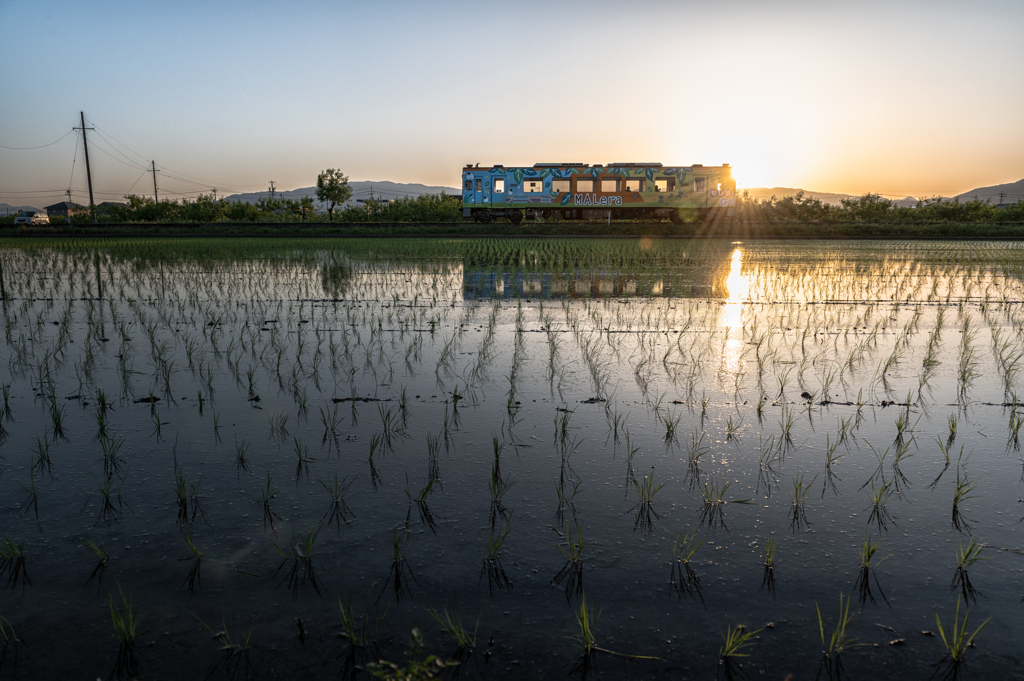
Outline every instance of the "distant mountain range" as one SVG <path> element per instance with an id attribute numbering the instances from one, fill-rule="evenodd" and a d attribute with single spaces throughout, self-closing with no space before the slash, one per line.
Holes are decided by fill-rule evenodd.
<path id="1" fill-rule="evenodd" d="M 392 199 L 442 193 L 461 196 L 461 191 L 457 188 L 438 186 L 433 186 L 411 183 L 398 183 L 387 181 L 354 181 L 348 183 L 352 191 L 352 199 L 348 202 L 349 206 L 360 200 L 366 200 L 372 198 Z M 299 199 L 308 196 L 315 199 L 316 187 L 307 187 L 292 190 L 276 191 L 275 195 L 282 198 Z M 269 191 L 235 194 L 225 197 L 228 201 L 249 202 L 255 202 L 262 198 L 269 198 Z"/>
<path id="2" fill-rule="evenodd" d="M 31 206 L 15 206 L 4 203 L 0 203 L 0 215 L 4 216 L 11 215 L 16 215 L 23 210 L 42 210 Z"/>
<path id="3" fill-rule="evenodd" d="M 1014 203 L 1019 200 L 1024 200 L 1024 179 L 1017 182 L 973 189 L 953 197 L 962 201 L 970 201 L 976 198 L 996 204 L 1001 203 Z M 843 199 L 855 199 L 860 197 L 854 195 L 834 193 L 817 192 L 792 188 L 774 187 L 776 188 L 755 188 L 747 189 L 751 198 L 763 200 L 768 199 L 773 196 L 778 199 L 794 195 L 802 191 L 806 197 L 820 199 L 823 203 L 839 206 Z M 896 205 L 901 206 L 914 207 L 920 199 L 910 196 L 900 199 L 893 200 Z"/>

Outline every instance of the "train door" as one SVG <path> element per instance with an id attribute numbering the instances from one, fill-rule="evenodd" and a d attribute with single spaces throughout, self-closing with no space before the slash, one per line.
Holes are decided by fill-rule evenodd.
<path id="1" fill-rule="evenodd" d="M 490 202 L 492 205 L 497 204 L 502 204 L 506 203 L 506 197 L 505 178 L 502 176 L 496 176 L 491 179 L 490 183 L 491 191 Z"/>

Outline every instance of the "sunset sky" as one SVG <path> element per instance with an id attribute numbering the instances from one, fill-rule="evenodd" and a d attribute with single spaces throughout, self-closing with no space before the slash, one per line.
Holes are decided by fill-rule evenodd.
<path id="1" fill-rule="evenodd" d="M 118 199 L 127 192 L 152 194 L 152 179 L 142 168 L 155 159 L 162 197 L 190 196 L 217 186 L 219 194 L 266 189 L 269 179 L 282 189 L 310 186 L 324 167 L 340 167 L 350 178 L 457 186 L 463 163 L 658 161 L 678 165 L 731 163 L 741 187 L 791 187 L 855 194 L 873 191 L 894 197 L 948 195 L 1024 177 L 1024 2 L 656 2 L 652 1 L 452 2 L 93 2 L 0 0 L 0 88 L 0 147 L 49 145 L 76 126 L 80 109 L 97 131 L 88 135 L 97 201 Z M 77 201 L 88 201 L 80 139 L 74 132 L 50 147 L 26 150 L 0 148 L 0 202 L 41 206 L 62 200 L 69 185 Z"/>

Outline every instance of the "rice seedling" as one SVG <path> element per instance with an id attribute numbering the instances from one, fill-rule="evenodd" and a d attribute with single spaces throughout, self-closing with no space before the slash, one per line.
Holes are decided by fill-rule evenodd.
<path id="1" fill-rule="evenodd" d="M 50 416 L 51 418 L 52 431 L 55 438 L 67 439 L 64 426 L 66 414 L 66 407 L 62 405 L 59 408 L 55 400 L 51 400 Z"/>
<path id="2" fill-rule="evenodd" d="M 416 581 L 408 560 L 408 555 L 410 550 L 408 526 L 400 536 L 398 529 L 393 530 L 390 545 L 385 547 L 391 562 L 388 576 L 384 583 L 381 593 L 378 597 L 377 602 L 391 584 L 393 591 L 393 599 L 399 604 L 403 596 L 409 595 L 410 581 Z"/>
<path id="3" fill-rule="evenodd" d="M 280 518 L 271 508 L 270 502 L 281 492 L 273 487 L 271 474 L 268 472 L 265 486 L 261 487 L 260 494 L 260 499 L 263 515 L 264 529 L 269 524 L 273 531 L 274 519 L 280 520 Z"/>
<path id="4" fill-rule="evenodd" d="M 871 501 L 871 511 L 868 521 L 869 526 L 872 522 L 876 523 L 879 531 L 887 530 L 887 524 L 891 521 L 895 524 L 894 520 L 887 508 L 887 504 L 894 492 L 892 488 L 893 482 L 889 481 L 876 488 L 874 481 L 871 481 L 871 488 L 869 492 L 869 496 Z"/>
<path id="5" fill-rule="evenodd" d="M 26 585 L 33 584 L 27 573 L 26 564 L 26 557 L 23 541 L 16 541 L 5 535 L 0 543 L 0 577 L 7 575 L 7 580 L 5 586 L 10 587 L 13 592 L 20 582 L 24 593 Z"/>
<path id="6" fill-rule="evenodd" d="M 116 521 L 120 516 L 123 510 L 124 502 L 121 494 L 124 477 L 117 477 L 112 472 L 105 476 L 103 480 L 98 482 L 101 502 L 100 511 L 98 515 L 99 519 L 105 522 Z"/>
<path id="7" fill-rule="evenodd" d="M 945 667 L 943 678 L 948 679 L 959 678 L 959 672 L 965 660 L 967 649 L 973 646 L 974 640 L 985 626 L 992 620 L 991 616 L 983 621 L 973 632 L 968 635 L 967 631 L 970 609 L 966 609 L 962 621 L 959 616 L 961 599 L 959 596 L 953 620 L 947 629 L 942 623 L 936 611 L 935 616 L 936 622 L 946 654 L 937 666 L 940 670 Z"/>
<path id="8" fill-rule="evenodd" d="M 515 485 L 515 481 L 510 481 L 510 476 L 502 477 L 500 469 L 500 456 L 497 452 L 492 466 L 491 473 L 488 482 L 488 488 L 490 495 L 490 523 L 493 529 L 499 517 L 503 519 L 507 519 L 510 513 L 504 503 L 504 499 L 505 495 L 511 487 Z"/>
<path id="9" fill-rule="evenodd" d="M 39 517 L 38 506 L 38 492 L 36 486 L 35 473 L 36 469 L 33 465 L 29 470 L 30 476 L 30 482 L 27 487 L 19 481 L 18 484 L 27 495 L 27 497 L 21 508 L 22 513 L 26 513 L 31 509 L 34 511 L 37 521 Z"/>
<path id="10" fill-rule="evenodd" d="M 180 560 L 191 562 L 190 569 L 184 583 L 188 585 L 189 594 L 194 594 L 196 584 L 201 588 L 201 568 L 204 557 L 202 553 L 197 548 L 191 536 L 190 532 L 186 532 L 183 541 L 190 555 Z"/>
<path id="11" fill-rule="evenodd" d="M 381 626 L 390 608 L 391 602 L 384 606 L 383 611 L 376 607 L 372 610 L 364 608 L 363 612 L 357 614 L 350 598 L 344 603 L 339 595 L 338 601 L 342 631 L 337 634 L 348 642 L 348 648 L 343 675 L 356 670 L 357 665 L 365 659 L 379 658 L 376 640 Z"/>
<path id="12" fill-rule="evenodd" d="M 791 529 L 799 529 L 808 525 L 806 517 L 805 506 L 806 499 L 811 487 L 816 480 L 817 476 L 816 474 L 809 483 L 804 483 L 804 474 L 800 473 L 793 481 L 792 503 L 790 512 L 791 522 Z"/>
<path id="13" fill-rule="evenodd" d="M 333 521 L 339 529 L 342 521 L 348 523 L 349 515 L 354 517 L 345 500 L 345 496 L 354 481 L 347 476 L 339 481 L 336 473 L 333 478 L 329 478 L 327 483 L 318 479 L 318 481 L 330 497 L 329 506 L 323 517 L 322 522 L 326 521 L 328 527 Z"/>
<path id="14" fill-rule="evenodd" d="M 428 655 L 421 659 L 423 648 L 423 639 L 419 628 L 412 628 L 410 636 L 410 642 L 406 655 L 408 661 L 404 667 L 383 659 L 376 662 L 370 662 L 366 664 L 366 670 L 374 677 L 388 680 L 425 679 L 434 677 L 434 672 L 439 672 L 449 667 L 456 667 L 460 662 L 451 660 L 442 660 L 435 655 Z"/>
<path id="15" fill-rule="evenodd" d="M 52 476 L 52 459 L 50 453 L 50 449 L 51 443 L 45 435 L 43 439 L 35 438 L 35 444 L 31 451 L 34 455 L 31 469 L 33 472 L 38 471 L 41 473 L 48 473 Z"/>
<path id="16" fill-rule="evenodd" d="M 410 502 L 410 507 L 407 513 L 406 526 L 410 525 L 411 506 L 415 504 L 422 523 L 426 525 L 430 530 L 436 534 L 436 521 L 428 505 L 428 500 L 436 485 L 436 481 L 428 479 L 428 481 L 415 497 L 411 494 L 408 484 L 408 475 L 406 475 L 406 494 Z"/>
<path id="17" fill-rule="evenodd" d="M 275 412 L 267 415 L 270 426 L 271 436 L 275 442 L 282 442 L 288 435 L 287 424 L 289 416 L 280 412 Z"/>
<path id="18" fill-rule="evenodd" d="M 876 557 L 882 543 L 881 539 L 872 543 L 866 532 L 863 541 L 858 550 L 860 560 L 855 587 L 859 593 L 862 610 L 867 600 L 876 603 L 871 587 L 872 578 L 884 601 L 891 607 L 878 581 L 876 568 L 890 556 Z"/>
<path id="19" fill-rule="evenodd" d="M 969 569 L 978 562 L 989 559 L 981 555 L 985 545 L 978 543 L 976 538 L 972 537 L 966 547 L 962 544 L 962 540 L 958 539 L 958 547 L 956 553 L 957 563 L 950 586 L 951 592 L 959 589 L 965 601 L 977 600 L 977 596 L 981 593 L 974 588 L 969 575 Z"/>
<path id="20" fill-rule="evenodd" d="M 125 677 L 131 679 L 138 677 L 138 665 L 136 653 L 136 643 L 140 634 L 139 627 L 142 617 L 136 614 L 133 604 L 133 597 L 126 597 L 119 584 L 120 604 L 116 603 L 113 594 L 109 596 L 108 606 L 115 639 L 119 642 L 119 649 L 113 677 L 118 678 Z"/>
<path id="21" fill-rule="evenodd" d="M 947 416 L 949 433 L 946 444 L 946 448 L 952 447 L 957 435 L 957 418 L 956 414 L 951 414 Z"/>
<path id="22" fill-rule="evenodd" d="M 321 420 L 324 430 L 322 442 L 327 442 L 329 437 L 335 439 L 339 436 L 338 428 L 343 418 L 338 413 L 338 407 L 335 403 L 334 408 L 328 407 L 325 411 L 324 407 L 320 407 L 320 412 Z"/>
<path id="23" fill-rule="evenodd" d="M 685 534 L 682 527 L 677 534 L 672 546 L 672 554 L 670 578 L 670 591 L 675 591 L 680 597 L 684 594 L 691 596 L 696 595 L 705 606 L 701 590 L 700 578 L 691 566 L 690 561 L 706 540 L 708 535 L 697 540 L 697 529 Z"/>
<path id="24" fill-rule="evenodd" d="M 368 462 L 370 467 L 371 479 L 371 484 L 376 492 L 380 482 L 380 478 L 375 465 L 374 458 L 376 453 L 383 441 L 383 436 L 375 432 L 371 437 L 369 445 L 369 451 Z"/>
<path id="25" fill-rule="evenodd" d="M 700 466 L 702 460 L 706 455 L 710 453 L 710 448 L 704 445 L 704 440 L 706 433 L 702 432 L 698 438 L 696 431 L 691 434 L 689 446 L 687 448 L 687 477 L 691 488 L 700 482 L 701 473 Z"/>
<path id="26" fill-rule="evenodd" d="M 775 561 L 778 545 L 778 540 L 770 534 L 764 537 L 764 566 L 762 584 L 759 590 L 761 592 L 768 592 L 775 598 L 775 577 L 774 573 Z"/>
<path id="27" fill-rule="evenodd" d="M 0 615 L 0 650 L 0 672 L 3 672 L 7 664 L 7 660 L 10 648 L 14 645 L 14 652 L 15 656 L 12 673 L 12 677 L 17 677 L 18 657 L 18 647 L 22 643 L 15 631 L 10 621 Z"/>
<path id="28" fill-rule="evenodd" d="M 582 648 L 582 654 L 570 674 L 579 673 L 582 679 L 587 677 L 591 668 L 593 655 L 598 652 L 634 659 L 645 660 L 661 660 L 657 657 L 622 653 L 598 646 L 594 630 L 594 626 L 600 616 L 600 611 L 595 614 L 592 609 L 588 606 L 585 593 L 581 593 L 580 608 L 574 612 L 579 629 L 578 640 Z"/>
<path id="29" fill-rule="evenodd" d="M 701 485 L 701 491 L 703 499 L 703 503 L 700 513 L 700 523 L 702 527 L 706 522 L 711 529 L 719 526 L 726 527 L 724 512 L 726 505 L 731 503 L 740 504 L 750 504 L 752 499 L 734 499 L 726 500 L 724 497 L 732 483 L 725 481 L 724 476 L 718 479 L 702 480 Z"/>
<path id="30" fill-rule="evenodd" d="M 664 440 L 667 442 L 675 442 L 677 429 L 682 417 L 681 415 L 670 411 L 669 413 L 661 415 L 660 417 L 665 427 L 665 433 Z"/>
<path id="31" fill-rule="evenodd" d="M 583 552 L 584 544 L 581 526 L 578 521 L 570 519 L 562 541 L 554 546 L 563 556 L 566 560 L 565 564 L 553 578 L 551 584 L 560 585 L 565 582 L 564 590 L 567 601 L 571 601 L 572 595 L 582 594 L 583 586 Z"/>
<path id="32" fill-rule="evenodd" d="M 90 539 L 81 539 L 80 541 L 93 555 L 97 559 L 97 563 L 94 568 L 89 577 L 83 585 L 84 586 L 88 585 L 93 579 L 97 579 L 97 594 L 102 583 L 102 579 L 109 562 L 110 556 L 104 545 L 98 544 L 94 541 Z"/>
<path id="33" fill-rule="evenodd" d="M 439 463 L 440 440 L 440 436 L 432 436 L 428 431 L 426 437 L 428 453 L 428 480 L 441 484 L 441 479 Z"/>
<path id="34" fill-rule="evenodd" d="M 749 653 L 743 651 L 752 646 L 754 637 L 764 629 L 759 629 L 748 631 L 744 625 L 739 625 L 734 628 L 729 628 L 726 633 L 722 635 L 724 642 L 718 653 L 720 666 L 722 666 L 724 677 L 729 680 L 742 677 L 742 670 L 739 665 L 737 658 L 749 657 Z"/>
<path id="35" fill-rule="evenodd" d="M 848 650 L 865 645 L 850 636 L 847 630 L 853 617 L 849 612 L 850 598 L 845 599 L 840 592 L 840 599 L 839 612 L 835 623 L 832 627 L 830 635 L 827 639 L 823 620 L 819 606 L 815 602 L 819 628 L 819 632 L 823 648 L 822 666 L 826 670 L 828 678 L 839 677 L 843 674 L 842 670 L 841 655 Z"/>
<path id="36" fill-rule="evenodd" d="M 314 527 L 305 534 L 293 539 L 284 548 L 271 539 L 270 543 L 282 560 L 275 572 L 274 577 L 290 562 L 291 566 L 281 584 L 287 583 L 293 594 L 293 598 L 297 598 L 299 588 L 309 584 L 320 596 L 319 582 L 313 566 L 312 554 L 320 529 Z"/>
<path id="37" fill-rule="evenodd" d="M 238 440 L 236 435 L 235 437 L 234 445 L 235 447 L 235 459 L 236 469 L 239 474 L 243 473 L 251 473 L 248 463 L 247 455 L 249 444 L 244 438 L 240 443 Z"/>
<path id="38" fill-rule="evenodd" d="M 247 633 L 243 632 L 233 636 L 229 631 L 225 620 L 222 615 L 222 627 L 216 631 L 196 615 L 192 613 L 197 620 L 211 635 L 218 645 L 218 650 L 221 654 L 221 659 L 207 675 L 207 679 L 220 668 L 226 678 L 249 678 L 253 671 L 250 656 L 250 644 L 252 633 L 251 628 Z"/>
<path id="39" fill-rule="evenodd" d="M 652 532 L 654 519 L 659 519 L 660 515 L 653 509 L 653 501 L 656 494 L 664 487 L 665 483 L 655 485 L 652 466 L 652 473 L 641 480 L 634 480 L 634 487 L 637 497 L 637 502 L 629 512 L 635 514 L 634 531 L 640 529 L 643 533 L 648 535 Z"/>
<path id="40" fill-rule="evenodd" d="M 969 530 L 969 526 L 962 514 L 959 506 L 965 501 L 978 496 L 971 494 L 978 482 L 977 480 L 970 481 L 966 476 L 962 478 L 958 475 L 955 487 L 954 492 L 951 516 L 951 523 L 954 529 L 961 531 L 965 529 Z"/>
<path id="41" fill-rule="evenodd" d="M 124 443 L 124 438 L 112 438 L 105 436 L 100 438 L 101 450 L 103 454 L 103 462 L 104 474 L 108 477 L 119 473 L 121 464 L 124 462 L 119 453 Z"/>
<path id="42" fill-rule="evenodd" d="M 512 590 L 512 585 L 501 562 L 502 548 L 511 528 L 510 524 L 512 515 L 510 512 L 502 529 L 496 529 L 492 524 L 488 538 L 484 542 L 484 553 L 480 576 L 478 582 L 482 581 L 484 575 L 487 575 L 489 592 L 493 595 L 494 588 L 501 590 L 505 589 Z"/>
<path id="43" fill-rule="evenodd" d="M 293 438 L 293 448 L 296 458 L 296 485 L 300 480 L 304 472 L 308 479 L 309 474 L 309 464 L 315 461 L 309 454 L 308 447 L 302 443 L 298 438 Z"/>
<path id="44" fill-rule="evenodd" d="M 452 606 L 446 606 L 440 611 L 433 608 L 426 608 L 427 613 L 438 623 L 456 646 L 456 656 L 461 656 L 472 652 L 476 646 L 476 639 L 479 626 L 479 617 L 472 631 L 468 630 L 463 623 L 458 608 L 457 600 L 453 595 Z"/>

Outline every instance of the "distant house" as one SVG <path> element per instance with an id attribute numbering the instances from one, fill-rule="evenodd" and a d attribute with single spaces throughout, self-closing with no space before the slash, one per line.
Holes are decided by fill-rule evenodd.
<path id="1" fill-rule="evenodd" d="M 49 217 L 59 216 L 66 217 L 71 213 L 84 208 L 80 205 L 69 201 L 64 201 L 45 207 L 45 209 Z"/>

